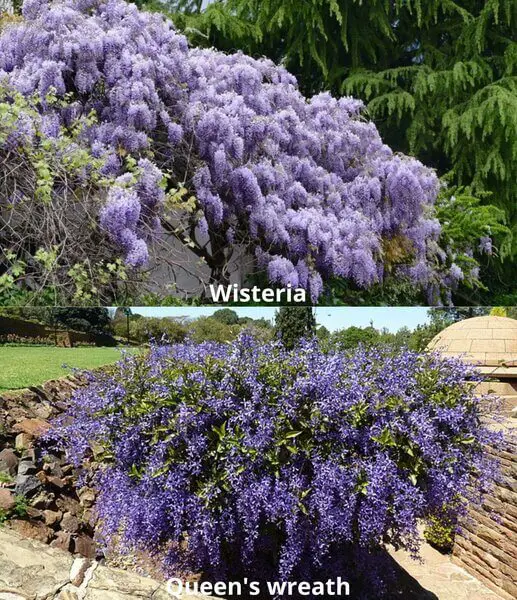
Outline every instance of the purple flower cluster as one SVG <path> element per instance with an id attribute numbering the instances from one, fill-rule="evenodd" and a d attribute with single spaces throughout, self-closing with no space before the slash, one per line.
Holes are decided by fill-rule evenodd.
<path id="1" fill-rule="evenodd" d="M 197 78 L 191 80 L 189 104 L 183 127 L 194 132 L 199 155 L 205 162 L 195 176 L 196 191 L 210 226 L 236 229 L 244 223 L 247 234 L 255 243 L 257 260 L 267 269 L 270 281 L 285 285 L 300 286 L 310 291 L 315 300 L 322 291 L 322 281 L 334 276 L 343 277 L 364 288 L 382 280 L 387 260 L 383 246 L 391 240 L 404 239 L 408 248 L 401 262 L 407 265 L 421 264 L 420 277 L 427 284 L 432 278 L 432 269 L 428 261 L 430 244 L 438 239 L 440 228 L 431 211 L 438 189 L 438 180 L 435 174 L 416 160 L 394 154 L 382 141 L 374 125 L 360 118 L 362 103 L 351 98 L 336 99 L 326 92 L 308 100 L 299 92 L 295 78 L 283 69 L 266 60 L 255 60 L 240 53 L 227 55 L 211 50 L 191 50 L 189 55 L 191 67 Z M 406 266 L 398 272 L 413 275 Z"/>
<path id="2" fill-rule="evenodd" d="M 171 24 L 158 15 L 140 12 L 135 6 L 121 1 L 67 0 L 60 2 L 29 0 L 23 4 L 24 23 L 7 29 L 0 37 L 0 78 L 24 94 L 39 93 L 44 100 L 50 90 L 67 99 L 64 105 L 49 104 L 46 110 L 64 126 L 73 126 L 77 119 L 95 113 L 97 121 L 84 132 L 84 143 L 90 146 L 94 156 L 104 159 L 103 175 L 114 177 L 122 176 L 127 169 L 126 156 L 141 157 L 152 149 L 154 136 L 160 137 L 162 143 L 178 144 L 177 125 L 172 121 L 179 113 L 179 105 L 185 102 L 184 84 L 187 78 L 187 44 L 183 36 L 177 35 Z M 141 267 L 147 260 L 146 232 L 156 227 L 156 220 L 163 203 L 164 193 L 161 184 L 163 172 L 146 157 L 139 159 L 136 171 L 139 180 L 134 189 L 136 196 L 116 189 L 109 195 L 101 216 L 101 224 L 113 240 L 119 244 L 129 264 Z M 142 205 L 136 219 L 135 201 Z M 161 135 L 170 130 L 169 137 Z"/>
<path id="3" fill-rule="evenodd" d="M 430 290 L 434 298 L 441 285 L 452 289 L 461 278 L 456 270 L 448 270 L 438 244 L 440 226 L 432 211 L 439 187 L 437 175 L 416 160 L 396 154 L 384 145 L 375 126 L 361 117 L 362 103 L 351 98 L 336 99 L 325 92 L 307 100 L 299 91 L 294 76 L 267 60 L 256 60 L 240 53 L 229 55 L 211 50 L 189 49 L 186 41 L 163 16 L 143 12 L 122 0 L 27 0 L 24 5 L 25 22 L 7 29 L 0 37 L 0 77 L 25 94 L 46 94 L 52 89 L 68 99 L 64 106 L 48 106 L 48 112 L 65 126 L 94 111 L 98 119 L 83 136 L 95 155 L 105 159 L 105 174 L 119 178 L 128 168 L 127 155 L 140 160 L 138 172 L 141 179 L 130 193 L 112 192 L 102 213 L 101 225 L 120 246 L 130 264 L 140 266 L 147 260 L 147 233 L 158 227 L 164 204 L 163 175 L 191 187 L 202 210 L 199 229 L 229 243 L 247 244 L 273 284 L 299 286 L 308 290 L 314 301 L 321 295 L 325 281 L 338 276 L 363 289 L 383 280 L 387 271 L 412 280 L 420 288 Z M 143 207 L 136 219 L 136 201 Z"/>
<path id="4" fill-rule="evenodd" d="M 341 352 L 323 353 L 315 342 L 305 342 L 292 352 L 273 342 L 265 347 L 244 334 L 232 345 L 208 343 L 153 346 L 145 358 L 129 357 L 119 363 L 112 374 L 94 375 L 89 386 L 75 393 L 70 411 L 55 425 L 52 436 L 78 466 L 89 460 L 92 446 L 103 448 L 105 459 L 95 481 L 100 493 L 96 509 L 105 543 L 118 543 L 128 550 L 143 548 L 161 555 L 165 570 L 176 574 L 179 567 L 202 571 L 205 577 L 229 578 L 248 577 L 310 580 L 339 566 L 339 575 L 353 579 L 362 575 L 368 577 L 380 549 L 389 543 L 419 553 L 418 521 L 449 510 L 452 517 L 464 513 L 468 501 L 488 488 L 497 468 L 484 451 L 485 444 L 497 444 L 498 436 L 480 423 L 480 401 L 473 390 L 474 370 L 458 361 L 406 351 L 361 348 L 350 355 Z M 387 574 L 379 571 L 375 598 Z"/>

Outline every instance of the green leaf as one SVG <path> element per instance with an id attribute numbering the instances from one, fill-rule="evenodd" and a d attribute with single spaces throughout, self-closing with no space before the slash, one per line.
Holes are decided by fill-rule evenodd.
<path id="1" fill-rule="evenodd" d="M 298 436 L 304 432 L 300 431 L 290 431 L 284 435 L 284 439 L 290 439 L 298 437 Z"/>

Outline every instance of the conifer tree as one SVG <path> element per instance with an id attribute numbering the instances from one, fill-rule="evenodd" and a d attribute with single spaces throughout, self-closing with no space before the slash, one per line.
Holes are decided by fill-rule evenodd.
<path id="1" fill-rule="evenodd" d="M 316 323 L 312 307 L 298 307 L 288 306 L 280 308 L 275 317 L 275 332 L 286 348 L 291 349 L 297 345 L 301 339 L 310 337 L 315 335 L 316 327 Z"/>

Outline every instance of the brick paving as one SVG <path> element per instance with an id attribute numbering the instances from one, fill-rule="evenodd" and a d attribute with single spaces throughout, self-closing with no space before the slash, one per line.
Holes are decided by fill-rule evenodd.
<path id="1" fill-rule="evenodd" d="M 461 567 L 453 563 L 451 556 L 442 554 L 427 544 L 424 544 L 421 551 L 422 562 L 413 561 L 407 552 L 401 551 L 390 551 L 390 555 L 407 574 L 416 581 L 410 596 L 407 600 L 503 600 L 500 596 L 491 590 Z"/>

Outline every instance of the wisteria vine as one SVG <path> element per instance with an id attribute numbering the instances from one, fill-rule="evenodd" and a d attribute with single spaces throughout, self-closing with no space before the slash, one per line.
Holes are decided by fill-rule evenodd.
<path id="1" fill-rule="evenodd" d="M 95 120 L 82 136 L 96 158 L 103 158 L 102 174 L 115 179 L 98 218 L 101 227 L 119 248 L 129 266 L 140 267 L 149 263 L 149 236 L 164 229 L 191 247 L 210 268 L 213 280 L 224 283 L 226 265 L 235 244 L 247 248 L 272 284 L 304 287 L 316 302 L 330 278 L 341 277 L 360 289 L 383 281 L 387 274 L 412 281 L 419 288 L 428 292 L 430 301 L 437 302 L 442 288 L 453 290 L 466 275 L 439 245 L 440 225 L 433 213 L 440 183 L 434 172 L 414 159 L 393 152 L 382 141 L 374 124 L 361 117 L 362 103 L 349 97 L 337 99 L 325 92 L 308 99 L 301 94 L 293 75 L 266 59 L 257 60 L 240 53 L 228 55 L 217 51 L 192 48 L 163 16 L 144 12 L 122 0 L 26 0 L 23 5 L 24 22 L 7 27 L 0 37 L 0 80 L 26 95 L 41 94 L 48 126 L 47 134 L 57 136 L 79 118 L 94 114 Z M 184 187 L 196 195 L 196 209 L 184 212 L 180 226 L 170 218 L 167 201 L 170 188 Z M 49 92 L 67 100 L 62 104 L 44 104 Z"/>
<path id="2" fill-rule="evenodd" d="M 70 409 L 55 425 L 51 437 L 78 466 L 88 464 L 95 448 L 95 461 L 101 464 L 93 484 L 100 490 L 96 509 L 103 543 L 128 550 L 143 549 L 157 554 L 169 575 L 185 569 L 223 580 L 240 578 L 311 580 L 338 574 L 363 583 L 353 591 L 367 594 L 374 583 L 378 598 L 388 575 L 378 553 L 387 543 L 417 553 L 419 545 L 418 521 L 447 513 L 452 520 L 465 512 L 467 504 L 489 488 L 498 467 L 485 451 L 485 444 L 497 445 L 501 437 L 481 422 L 482 406 L 472 383 L 478 379 L 473 368 L 455 360 L 403 350 L 359 349 L 350 355 L 341 352 L 323 353 L 314 341 L 287 352 L 277 341 L 266 346 L 243 334 L 234 344 L 196 343 L 152 347 L 147 357 L 127 357 L 109 374 L 93 375 L 89 386 L 76 392 Z"/>

